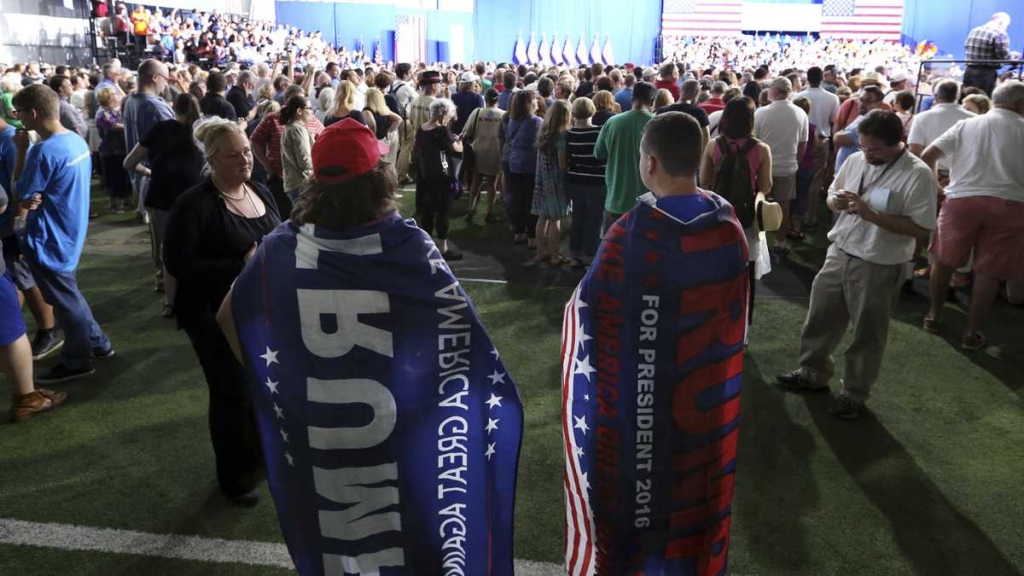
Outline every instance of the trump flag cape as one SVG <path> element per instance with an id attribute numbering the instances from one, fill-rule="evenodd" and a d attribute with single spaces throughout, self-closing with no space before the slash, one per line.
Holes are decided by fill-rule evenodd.
<path id="1" fill-rule="evenodd" d="M 710 193 L 715 209 L 684 223 L 658 209 L 650 193 L 608 230 L 591 267 L 566 305 L 563 326 L 563 430 L 565 455 L 566 535 L 565 561 L 569 576 L 720 576 L 726 569 L 738 429 L 747 299 L 747 244 L 730 204 Z"/>
<path id="2" fill-rule="evenodd" d="M 475 308 L 426 233 L 394 214 L 343 234 L 287 221 L 267 236 L 232 288 L 232 307 L 257 416 L 269 484 L 285 542 L 301 576 L 352 576 L 513 575 L 513 504 L 523 416 L 517 389 L 479 320 Z"/>

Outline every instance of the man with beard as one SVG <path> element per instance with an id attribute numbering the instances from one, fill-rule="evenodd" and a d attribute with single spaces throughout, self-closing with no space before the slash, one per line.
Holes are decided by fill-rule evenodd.
<path id="1" fill-rule="evenodd" d="M 873 383 L 877 380 L 886 344 L 890 319 L 903 279 L 901 271 L 904 264 L 913 259 L 916 239 L 926 237 L 936 224 L 936 186 L 931 171 L 925 163 L 907 151 L 902 141 L 902 122 L 892 111 L 874 110 L 861 118 L 858 127 L 860 151 L 850 156 L 839 171 L 829 191 L 827 205 L 839 217 L 827 237 L 832 241 L 825 263 L 813 282 L 808 313 L 802 330 L 799 369 L 776 377 L 781 387 L 798 391 L 827 390 L 834 368 L 831 356 L 849 326 L 853 325 L 853 339 L 845 354 L 844 380 L 841 392 L 829 407 L 830 414 L 841 419 L 855 419 L 860 415 Z"/>

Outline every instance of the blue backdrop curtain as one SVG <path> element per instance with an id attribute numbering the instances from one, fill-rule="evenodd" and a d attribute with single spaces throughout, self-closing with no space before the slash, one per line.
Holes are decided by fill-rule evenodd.
<path id="1" fill-rule="evenodd" d="M 634 62 L 640 64 L 650 63 L 653 58 L 656 39 L 660 35 L 662 1 L 640 0 L 628 3 L 617 0 L 560 0 L 556 1 L 528 0 L 475 0 L 476 58 L 485 60 L 506 61 L 511 59 L 513 47 L 519 32 L 523 32 L 524 40 L 528 42 L 530 32 L 535 32 L 539 43 L 541 33 L 546 33 L 550 42 L 553 33 L 558 33 L 559 43 L 563 45 L 567 33 L 575 46 L 582 32 L 588 51 L 595 34 L 599 34 L 599 44 L 603 47 L 606 34 L 612 40 L 616 63 Z"/>

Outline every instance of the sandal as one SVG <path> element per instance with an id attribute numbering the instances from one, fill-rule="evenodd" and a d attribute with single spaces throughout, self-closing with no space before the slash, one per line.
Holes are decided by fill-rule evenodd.
<path id="1" fill-rule="evenodd" d="M 961 348 L 968 351 L 976 351 L 980 350 L 986 346 L 986 339 L 983 333 L 979 332 L 975 332 L 975 333 L 963 336 L 961 342 Z"/>
<path id="2" fill-rule="evenodd" d="M 928 279 L 930 276 L 930 265 L 925 267 L 921 268 L 914 271 L 914 277 L 920 279 Z"/>
<path id="3" fill-rule="evenodd" d="M 922 326 L 924 330 L 930 333 L 935 334 L 940 334 L 943 324 L 938 321 L 930 315 L 926 315 L 923 320 Z"/>

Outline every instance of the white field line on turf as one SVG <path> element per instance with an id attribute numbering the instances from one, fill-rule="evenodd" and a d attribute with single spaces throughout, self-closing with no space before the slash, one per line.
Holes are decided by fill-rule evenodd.
<path id="1" fill-rule="evenodd" d="M 167 534 L 159 534 L 52 523 L 40 523 L 9 519 L 0 519 L 0 544 L 22 545 L 69 550 L 138 555 L 205 562 L 234 563 L 294 569 L 285 544 Z M 520 560 L 516 560 L 516 576 L 564 576 L 565 572 L 557 564 Z"/>
<path id="2" fill-rule="evenodd" d="M 460 278 L 456 277 L 461 283 L 470 282 L 482 283 L 499 284 L 508 284 L 508 281 L 504 280 L 491 279 L 473 278 Z"/>

